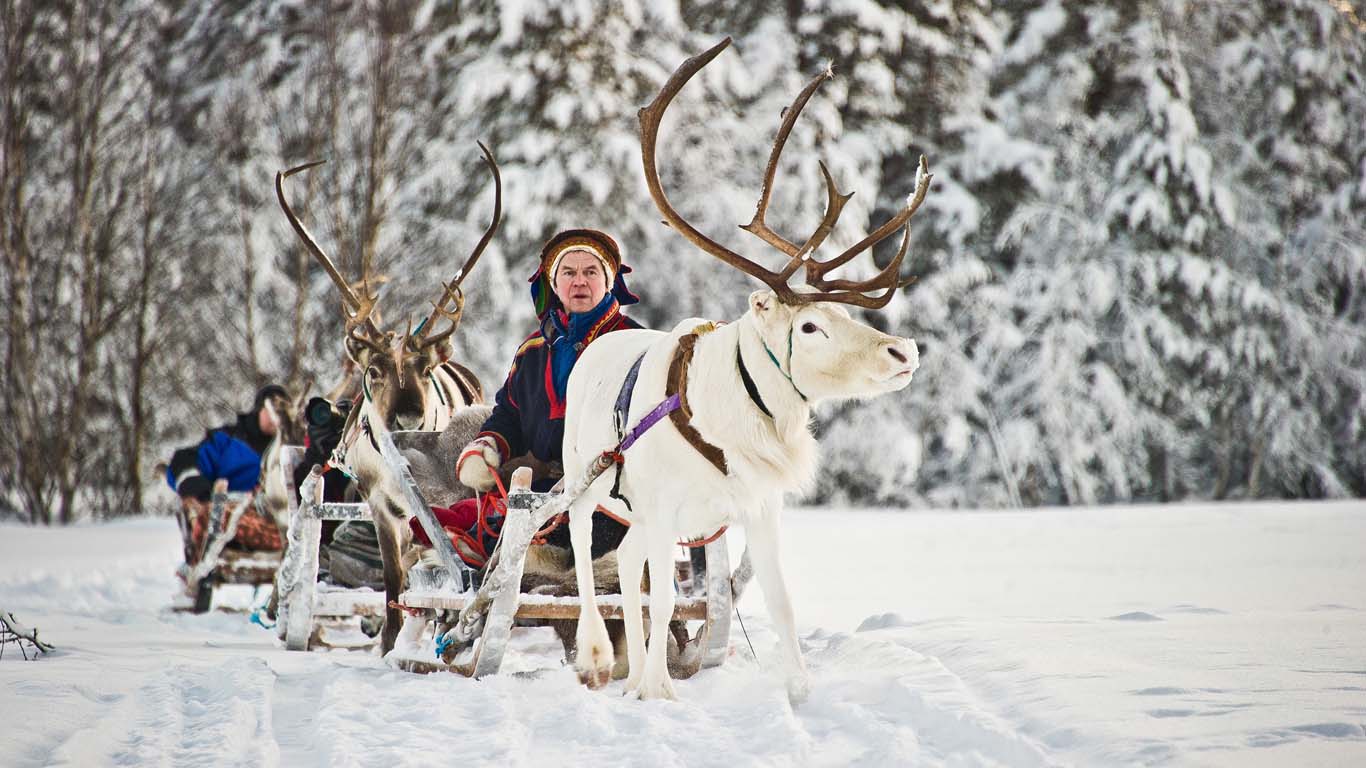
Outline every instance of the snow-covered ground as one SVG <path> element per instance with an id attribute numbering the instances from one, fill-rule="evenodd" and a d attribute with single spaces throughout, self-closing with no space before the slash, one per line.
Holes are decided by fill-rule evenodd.
<path id="1" fill-rule="evenodd" d="M 0 766 L 639 765 L 643 766 L 844 765 L 1366 765 L 1366 502 L 1058 509 L 1017 512 L 792 511 L 787 519 L 785 558 L 814 685 L 810 701 L 793 711 L 777 676 L 775 643 L 756 587 L 740 605 L 758 660 L 736 626 L 731 660 L 678 685 L 680 702 L 638 702 L 580 688 L 547 630 L 528 631 L 518 640 L 516 666 L 543 666 L 542 673 L 480 681 L 394 672 L 368 652 L 289 653 L 239 612 L 197 616 L 168 612 L 179 543 L 174 522 L 153 519 L 59 530 L 0 527 L 0 604 L 58 648 L 34 663 L 7 648 L 0 664 Z"/>

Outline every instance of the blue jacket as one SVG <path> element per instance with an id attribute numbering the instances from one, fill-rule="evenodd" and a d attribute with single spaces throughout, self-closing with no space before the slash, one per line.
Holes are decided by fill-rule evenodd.
<path id="1" fill-rule="evenodd" d="M 258 484 L 261 457 L 272 438 L 260 432 L 256 413 L 239 414 L 236 423 L 210 430 L 198 445 L 177 450 L 173 455 L 167 471 L 167 483 L 181 495 L 207 498 L 214 481 L 221 478 L 227 479 L 230 492 L 252 491 Z"/>

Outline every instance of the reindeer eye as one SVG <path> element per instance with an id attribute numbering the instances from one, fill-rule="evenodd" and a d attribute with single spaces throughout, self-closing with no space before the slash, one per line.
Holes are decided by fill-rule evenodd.
<path id="1" fill-rule="evenodd" d="M 380 370 L 375 366 L 370 366 L 366 372 L 367 377 L 371 379 L 378 379 L 381 374 Z"/>
<path id="2" fill-rule="evenodd" d="M 803 333 L 810 334 L 815 333 L 821 330 L 818 326 L 810 322 L 806 322 L 801 326 L 801 330 Z"/>

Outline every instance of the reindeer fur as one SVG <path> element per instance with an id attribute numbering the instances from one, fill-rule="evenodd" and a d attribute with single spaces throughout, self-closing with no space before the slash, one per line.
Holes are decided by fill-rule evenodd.
<path id="1" fill-rule="evenodd" d="M 610 483 L 599 481 L 571 506 L 571 538 L 576 552 L 585 552 L 592 535 L 592 511 L 599 503 L 632 524 L 618 551 L 630 672 L 625 690 L 641 698 L 674 698 L 663 643 L 646 643 L 640 608 L 640 576 L 647 561 L 653 582 L 669 583 L 676 540 L 709 535 L 727 523 L 744 524 L 754 565 L 780 640 L 790 699 L 796 703 L 806 697 L 810 685 L 797 640 L 794 615 L 778 557 L 778 530 L 784 494 L 808 489 L 818 466 L 818 447 L 808 428 L 813 405 L 822 400 L 870 396 L 905 388 L 919 362 L 914 341 L 885 334 L 851 319 L 844 306 L 822 302 L 794 305 L 783 304 L 772 290 L 752 293 L 749 311 L 738 320 L 699 337 L 686 384 L 693 425 L 706 441 L 724 450 L 730 473 L 723 475 L 665 422 L 645 433 L 627 453 L 619 487 L 632 508 L 609 496 Z M 607 335 L 585 350 L 569 381 L 564 450 L 565 473 L 575 477 L 617 440 L 612 417 L 613 397 L 637 356 L 644 354 L 627 424 L 635 424 L 665 397 L 667 371 L 679 339 L 706 322 L 693 318 L 667 332 L 636 330 Z M 605 684 L 615 663 L 614 651 L 593 597 L 595 577 L 589 568 L 577 568 L 578 592 L 585 596 L 577 634 L 576 667 L 581 679 L 593 688 Z M 651 638 L 665 638 L 673 607 L 673 594 L 665 589 L 651 599 Z M 736 364 L 737 347 L 772 419 L 748 398 Z M 773 353 L 782 369 L 770 361 L 765 347 Z"/>

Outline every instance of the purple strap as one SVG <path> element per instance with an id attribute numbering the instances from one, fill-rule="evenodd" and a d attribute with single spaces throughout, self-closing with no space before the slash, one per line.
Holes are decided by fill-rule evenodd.
<path id="1" fill-rule="evenodd" d="M 617 448 L 617 452 L 624 452 L 649 429 L 680 406 L 680 394 L 674 394 L 662 402 L 642 418 L 640 422 L 628 433 Z"/>

